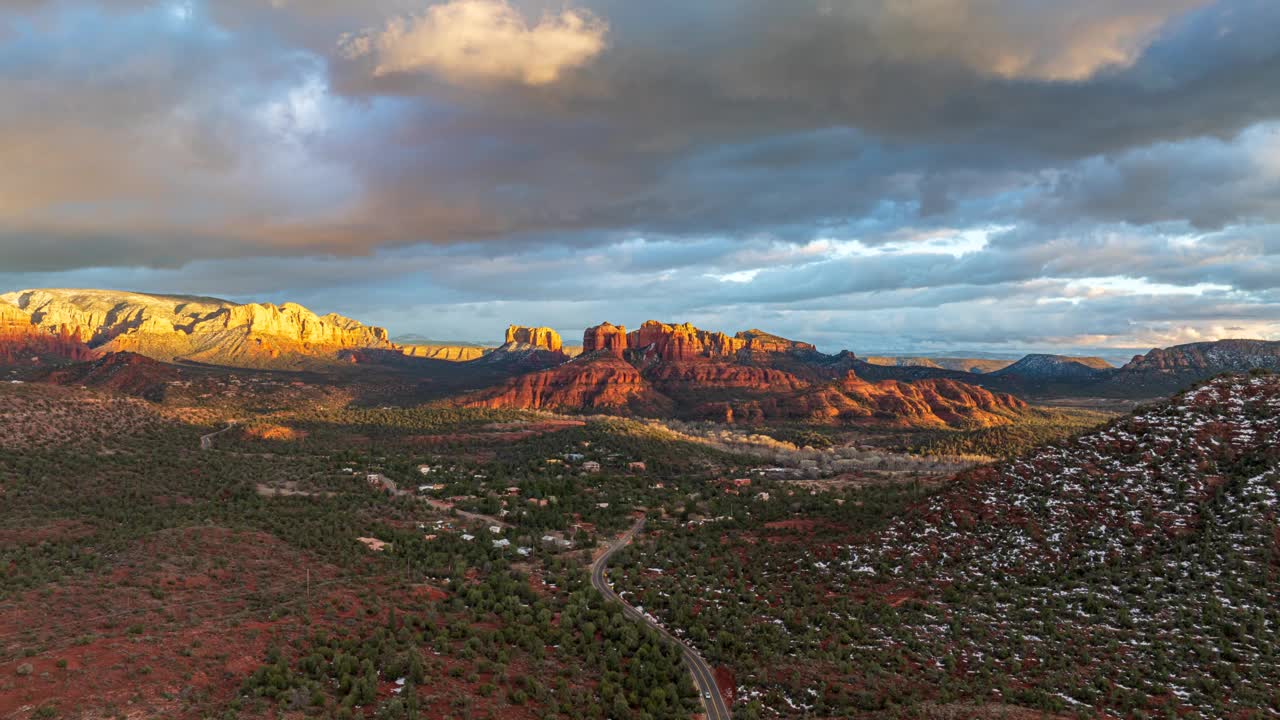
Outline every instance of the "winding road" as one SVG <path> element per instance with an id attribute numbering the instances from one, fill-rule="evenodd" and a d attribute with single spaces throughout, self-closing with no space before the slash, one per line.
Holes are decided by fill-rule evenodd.
<path id="1" fill-rule="evenodd" d="M 210 450 L 213 446 L 213 438 L 227 432 L 236 427 L 237 423 L 232 421 L 227 427 L 221 430 L 200 437 L 201 450 Z"/>
<path id="2" fill-rule="evenodd" d="M 629 544 L 645 525 L 645 519 L 641 518 L 620 538 L 616 541 L 591 565 L 591 584 L 608 600 L 614 600 L 621 604 L 626 616 L 647 625 L 682 649 L 683 658 L 690 671 L 703 703 L 708 720 L 730 720 L 730 712 L 724 701 L 710 667 L 692 647 L 670 633 L 658 623 L 636 609 L 620 597 L 609 584 L 606 575 L 608 561 L 617 552 Z"/>

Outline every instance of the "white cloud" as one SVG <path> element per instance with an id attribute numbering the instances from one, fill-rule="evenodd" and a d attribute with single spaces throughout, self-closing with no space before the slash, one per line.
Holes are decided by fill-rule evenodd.
<path id="1" fill-rule="evenodd" d="M 339 43 L 348 59 L 371 57 L 375 63 L 373 71 L 377 76 L 407 73 L 430 73 L 457 84 L 478 80 L 516 82 L 534 86 L 553 83 L 566 71 L 583 66 L 605 50 L 608 24 L 587 10 L 566 9 L 558 14 L 545 13 L 536 25 L 531 26 L 521 14 L 505 0 L 450 0 L 413 16 L 392 18 L 383 29 L 345 36 Z"/>

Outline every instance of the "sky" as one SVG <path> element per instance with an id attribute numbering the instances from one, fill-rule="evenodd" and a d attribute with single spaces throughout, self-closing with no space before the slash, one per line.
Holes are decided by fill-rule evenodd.
<path id="1" fill-rule="evenodd" d="M 290 301 L 430 338 L 494 341 L 509 323 L 555 327 L 571 340 L 602 320 L 633 326 L 652 318 L 726 331 L 755 328 L 861 353 L 1036 350 L 1111 353 L 1228 337 L 1280 338 L 1280 3 L 1269 0 L 213 0 L 0 0 L 0 289 L 86 287 L 219 296 L 238 301 Z"/>

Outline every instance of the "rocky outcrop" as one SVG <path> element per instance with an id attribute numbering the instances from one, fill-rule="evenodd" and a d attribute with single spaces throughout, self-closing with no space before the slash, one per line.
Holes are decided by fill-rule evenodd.
<path id="1" fill-rule="evenodd" d="M 297 304 L 236 304 L 218 299 L 91 290 L 31 290 L 0 296 L 3 300 L 29 314 L 31 324 L 47 333 L 63 333 L 84 339 L 89 346 L 104 352 L 133 352 L 166 362 L 183 360 L 238 367 L 294 369 L 337 361 L 340 351 L 369 348 L 393 349 L 385 331 L 335 314 L 320 316 Z"/>
<path id="2" fill-rule="evenodd" d="M 794 393 L 771 393 L 748 399 L 705 403 L 692 412 L 694 416 L 734 423 L 786 420 L 812 423 L 859 424 L 917 428 L 970 428 L 1006 425 L 1028 406 L 1013 395 L 993 393 L 978 387 L 948 380 L 925 380 L 914 383 L 892 381 L 868 382 L 851 373 L 840 381 L 816 386 Z"/>
<path id="3" fill-rule="evenodd" d="M 737 333 L 734 338 L 741 342 L 748 353 L 767 353 L 816 352 L 816 347 L 811 344 L 787 339 L 756 329 Z"/>
<path id="4" fill-rule="evenodd" d="M 793 341 L 758 330 L 740 332 L 732 336 L 719 332 L 701 330 L 689 323 L 671 324 L 650 320 L 627 336 L 628 347 L 635 352 L 642 353 L 649 359 L 667 362 L 735 358 L 743 354 L 767 354 L 803 351 L 816 352 L 816 348 L 810 344 Z"/>
<path id="5" fill-rule="evenodd" d="M 51 331 L 33 325 L 29 314 L 17 307 L 0 300 L 0 365 L 39 365 L 53 361 L 83 361 L 95 357 L 96 353 L 86 345 L 77 333 L 61 328 Z"/>
<path id="6" fill-rule="evenodd" d="M 475 407 L 579 411 L 644 412 L 657 410 L 670 404 L 651 390 L 637 368 L 607 351 L 598 355 L 565 364 L 559 367 L 520 376 L 490 390 L 480 392 L 463 399 L 463 405 Z"/>
<path id="7" fill-rule="evenodd" d="M 407 345 L 401 347 L 401 351 L 406 357 L 453 362 L 468 362 L 482 357 L 491 350 L 478 346 L 440 345 Z"/>
<path id="8" fill-rule="evenodd" d="M 615 326 L 610 323 L 606 322 L 601 325 L 589 328 L 584 332 L 583 349 L 583 355 L 600 352 L 621 358 L 628 346 L 628 339 L 625 326 Z"/>
<path id="9" fill-rule="evenodd" d="M 484 407 L 652 415 L 746 423 L 782 420 L 839 424 L 868 424 L 913 427 L 984 427 L 1009 423 L 1026 405 L 1016 398 L 952 380 L 928 380 L 917 383 L 890 381 L 871 383 L 842 368 L 854 360 L 852 355 L 829 357 L 800 374 L 757 362 L 758 355 L 783 353 L 792 359 L 783 367 L 802 367 L 812 346 L 770 338 L 749 349 L 747 339 L 703 332 L 688 325 L 646 324 L 627 337 L 620 328 L 607 324 L 586 331 L 587 353 L 554 369 L 522 375 L 491 389 L 463 398 L 463 404 Z"/>
<path id="10" fill-rule="evenodd" d="M 563 345 L 560 335 L 550 328 L 542 327 L 529 327 L 510 325 L 507 331 L 505 341 L 505 346 L 523 349 L 539 349 L 559 353 L 563 351 Z"/>
<path id="11" fill-rule="evenodd" d="M 1280 342 L 1242 339 L 1189 344 L 1163 349 L 1155 349 L 1144 355 L 1136 356 L 1121 369 L 1126 373 L 1155 373 L 1170 374 L 1191 373 L 1196 374 L 1230 372 L 1243 372 L 1258 368 L 1280 370 Z"/>
<path id="12" fill-rule="evenodd" d="M 178 378 L 178 371 L 173 367 L 140 355 L 129 353 L 110 353 L 94 361 L 81 363 L 51 372 L 44 380 L 56 384 L 92 387 L 144 398 L 157 402 L 163 400 L 169 382 Z"/>

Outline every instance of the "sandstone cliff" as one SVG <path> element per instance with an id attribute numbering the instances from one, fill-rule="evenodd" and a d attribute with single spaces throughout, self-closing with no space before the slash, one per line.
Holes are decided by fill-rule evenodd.
<path id="1" fill-rule="evenodd" d="M 337 361 L 339 350 L 367 348 L 393 348 L 384 329 L 365 326 L 348 318 L 331 314 L 322 317 L 297 304 L 236 304 L 216 299 L 91 290 L 30 290 L 0 296 L 3 300 L 28 314 L 32 325 L 49 334 L 60 333 L 84 339 L 89 346 L 104 352 L 130 351 L 166 362 L 185 360 L 238 367 L 290 369 Z"/>
<path id="2" fill-rule="evenodd" d="M 48 330 L 33 325 L 28 313 L 0 298 L 0 364 L 11 365 L 17 364 L 24 365 L 40 364 L 48 361 L 65 360 L 81 361 L 95 357 L 96 353 L 85 344 L 79 335 L 64 328 Z"/>
<path id="3" fill-rule="evenodd" d="M 644 354 L 649 358 L 667 362 L 674 361 L 690 361 L 700 359 L 729 359 L 745 355 L 785 353 L 801 351 L 816 352 L 816 348 L 810 344 L 793 341 L 755 329 L 737 333 L 732 336 L 719 332 L 701 330 L 689 323 L 671 324 L 650 320 L 627 336 L 627 348 Z"/>
<path id="4" fill-rule="evenodd" d="M 607 352 L 596 356 L 568 363 L 556 368 L 527 374 L 514 378 L 495 388 L 464 398 L 463 404 L 476 407 L 538 409 L 568 411 L 609 411 L 613 412 L 650 411 L 669 407 L 670 403 L 656 394 L 643 379 L 638 368 Z"/>
<path id="5" fill-rule="evenodd" d="M 847 370 L 853 355 L 821 356 L 812 345 L 790 341 L 757 331 L 729 335 L 702 331 L 688 324 L 674 325 L 650 321 L 632 333 L 608 323 L 586 330 L 583 356 L 554 368 L 526 374 L 461 399 L 462 404 L 485 407 L 654 415 L 733 422 L 798 421 L 843 424 L 867 423 L 911 427 L 972 427 L 1008 424 L 1026 405 L 1017 398 L 951 380 L 928 380 L 918 383 L 865 381 Z"/>
<path id="6" fill-rule="evenodd" d="M 521 349 L 539 349 L 558 353 L 563 351 L 563 345 L 560 335 L 550 328 L 542 327 L 528 327 L 512 325 L 507 330 L 505 341 L 505 347 L 515 347 Z"/>
<path id="7" fill-rule="evenodd" d="M 610 323 L 606 322 L 601 325 L 589 328 L 584 332 L 583 349 L 583 355 L 599 352 L 603 352 L 620 358 L 628 346 L 628 339 L 625 326 L 615 326 Z"/>
<path id="8" fill-rule="evenodd" d="M 478 346 L 444 345 L 406 345 L 401 347 L 402 353 L 408 357 L 455 362 L 468 362 L 482 357 L 491 350 Z"/>

